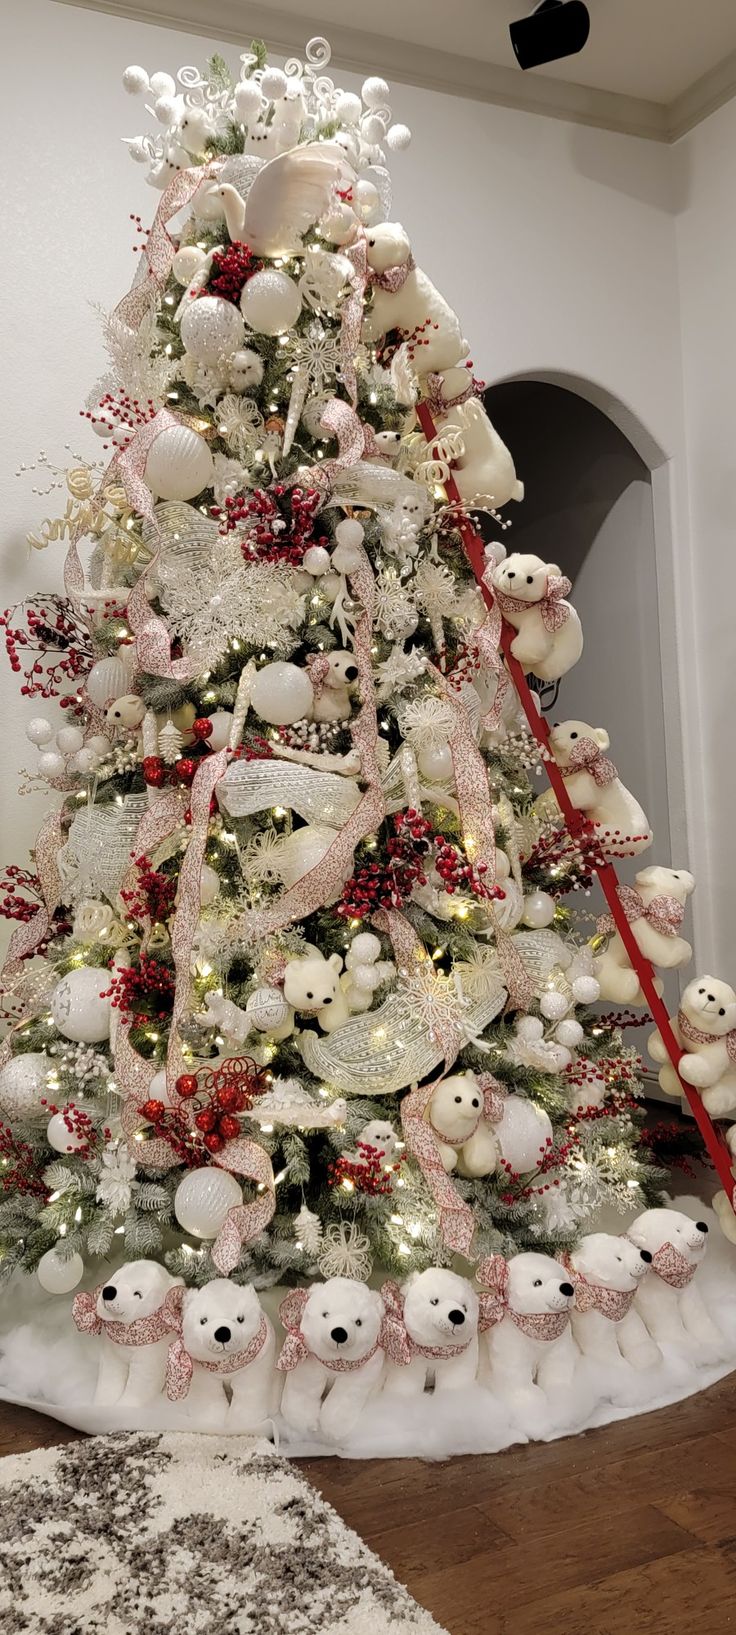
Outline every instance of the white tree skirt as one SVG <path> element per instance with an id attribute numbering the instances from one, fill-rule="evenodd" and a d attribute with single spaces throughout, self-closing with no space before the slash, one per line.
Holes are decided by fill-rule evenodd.
<path id="1" fill-rule="evenodd" d="M 77 1332 L 70 1315 L 71 1298 L 44 1295 L 35 1277 L 16 1276 L 4 1292 L 0 1312 L 0 1399 L 43 1412 L 93 1435 L 118 1430 L 196 1430 L 184 1404 L 170 1404 L 163 1396 L 147 1408 L 127 1409 L 92 1405 L 96 1374 L 95 1341 Z M 621 1385 L 581 1359 L 567 1414 L 551 1416 L 541 1436 L 537 1425 L 535 1438 L 549 1440 L 658 1408 L 693 1395 L 736 1369 L 736 1248 L 723 1238 L 714 1213 L 695 1197 L 677 1197 L 675 1206 L 697 1219 L 707 1219 L 711 1229 L 707 1254 L 697 1279 L 707 1304 L 724 1337 L 723 1356 L 703 1364 L 669 1351 L 660 1366 L 632 1378 L 622 1395 Z M 494 1452 L 531 1439 L 521 1418 L 510 1424 L 508 1409 L 487 1390 L 478 1386 L 454 1396 L 426 1394 L 416 1401 L 378 1396 L 369 1406 L 358 1428 L 341 1445 L 297 1436 L 279 1419 L 265 1427 L 283 1453 L 291 1457 L 332 1454 L 353 1458 L 390 1457 L 442 1458 L 454 1454 Z M 274 1318 L 282 1291 L 272 1289 L 264 1297 L 264 1304 Z M 623 1231 L 621 1219 L 596 1221 L 597 1229 Z"/>

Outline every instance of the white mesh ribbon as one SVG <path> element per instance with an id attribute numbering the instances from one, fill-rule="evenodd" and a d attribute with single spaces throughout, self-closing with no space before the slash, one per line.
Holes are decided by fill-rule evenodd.
<path id="1" fill-rule="evenodd" d="M 163 578 L 179 565 L 194 570 L 208 566 L 213 544 L 220 537 L 217 523 L 202 514 L 199 509 L 183 501 L 165 501 L 154 506 L 152 518 L 143 522 L 142 537 L 152 554 L 159 550 L 159 572 Z"/>
<path id="2" fill-rule="evenodd" d="M 230 816 L 241 818 L 277 805 L 295 812 L 308 823 L 320 822 L 337 829 L 347 822 L 361 800 L 361 793 L 354 780 L 334 773 L 320 772 L 301 765 L 267 759 L 233 762 L 218 785 L 217 798 L 220 805 Z"/>
<path id="3" fill-rule="evenodd" d="M 147 808 L 147 795 L 129 795 L 122 798 L 122 804 L 88 805 L 74 815 L 69 831 L 68 839 L 59 856 L 59 864 L 67 883 L 67 893 L 72 901 L 101 894 L 114 902 L 129 866 L 139 824 Z"/>

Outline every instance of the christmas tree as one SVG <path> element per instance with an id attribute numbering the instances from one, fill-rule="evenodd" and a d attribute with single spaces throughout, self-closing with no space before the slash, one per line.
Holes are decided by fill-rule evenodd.
<path id="1" fill-rule="evenodd" d="M 531 1248 L 560 1255 L 604 1202 L 626 1214 L 655 1200 L 663 1178 L 642 1141 L 635 1054 L 621 1043 L 620 1015 L 597 1011 L 596 924 L 586 897 L 595 861 L 649 844 L 645 821 L 627 834 L 571 834 L 539 779 L 543 759 L 501 657 L 498 609 L 521 626 L 525 597 L 507 553 L 508 507 L 523 496 L 510 456 L 488 421 L 458 319 L 413 259 L 405 230 L 392 222 L 387 155 L 407 145 L 408 129 L 392 122 L 383 79 L 344 93 L 325 74 L 330 51 L 320 40 L 282 72 L 254 42 L 235 81 L 219 57 L 202 74 L 125 71 L 126 89 L 147 97 L 159 130 L 128 142 L 162 196 L 152 228 L 142 235 L 135 283 L 103 327 L 111 367 L 83 410 L 104 457 L 65 472 L 65 512 L 31 541 L 66 540 L 65 597 L 39 596 L 4 616 L 7 649 L 24 696 L 55 703 L 27 729 L 40 754 L 31 774 L 59 792 L 36 844 L 32 871 L 7 869 L 3 913 L 18 923 L 4 972 L 10 1026 L 0 1080 L 0 1270 L 35 1269 L 44 1288 L 61 1294 L 123 1260 L 152 1256 L 193 1285 L 224 1273 L 258 1287 L 343 1273 L 361 1279 Z M 521 662 L 540 685 L 560 679 L 579 651 L 579 627 L 558 568 L 542 565 L 542 646 Z"/>

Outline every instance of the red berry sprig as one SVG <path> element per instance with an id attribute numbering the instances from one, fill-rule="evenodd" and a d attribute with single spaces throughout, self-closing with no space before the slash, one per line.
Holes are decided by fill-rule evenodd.
<path id="1" fill-rule="evenodd" d="M 335 910 L 340 917 L 362 919 L 381 907 L 400 907 L 407 901 L 415 885 L 424 885 L 428 882 L 425 867 L 433 836 L 432 825 L 419 813 L 411 807 L 404 813 L 393 814 L 394 833 L 385 845 L 390 861 L 386 866 L 374 862 L 361 868 L 345 885 L 341 899 Z"/>
<path id="2" fill-rule="evenodd" d="M 49 699 L 59 697 L 63 685 L 70 683 L 74 685 L 88 673 L 93 661 L 93 654 L 87 627 L 66 599 L 53 594 L 43 594 L 32 597 L 0 614 L 0 627 L 4 632 L 6 650 L 13 673 L 24 674 L 24 683 L 20 689 L 22 697 Z M 77 698 L 61 698 L 62 707 L 77 707 Z"/>
<path id="3" fill-rule="evenodd" d="M 116 969 L 108 994 L 113 1008 L 118 1009 L 124 1021 L 132 1027 L 142 1026 L 149 1022 L 164 1022 L 169 1019 L 173 1010 L 175 986 L 174 972 L 171 968 L 147 954 L 141 953 L 138 964 Z"/>
<path id="4" fill-rule="evenodd" d="M 488 865 L 483 863 L 473 866 L 458 847 L 439 834 L 436 838 L 436 857 L 435 868 L 443 883 L 445 892 L 452 895 L 459 889 L 467 890 L 480 899 L 491 901 L 505 898 L 506 894 L 502 888 L 496 884 L 488 884 L 484 878 L 488 872 Z"/>
<path id="5" fill-rule="evenodd" d="M 121 895 L 129 915 L 143 922 L 153 921 L 160 922 L 166 921 L 173 910 L 176 893 L 176 880 L 154 869 L 148 856 L 143 855 L 133 859 L 138 878 L 136 886 L 127 890 L 121 889 Z"/>
<path id="6" fill-rule="evenodd" d="M 206 290 L 201 293 L 216 295 L 238 305 L 245 284 L 256 272 L 262 270 L 263 263 L 254 256 L 248 245 L 240 241 L 233 241 L 224 249 L 212 255 L 211 270 Z"/>
<path id="7" fill-rule="evenodd" d="M 350 1183 L 348 1189 L 370 1196 L 388 1196 L 393 1192 L 392 1177 L 398 1173 L 402 1160 L 385 1166 L 385 1154 L 369 1144 L 359 1141 L 356 1145 L 356 1152 L 360 1155 L 357 1160 L 343 1154 L 327 1166 L 328 1185 L 333 1188 L 341 1186 L 346 1182 Z"/>
<path id="8" fill-rule="evenodd" d="M 0 1121 L 0 1187 L 5 1193 L 36 1197 L 47 1203 L 49 1194 L 47 1186 L 44 1181 L 37 1154 L 31 1146 L 14 1136 L 11 1128 Z"/>
<path id="9" fill-rule="evenodd" d="M 228 1058 L 216 1068 L 181 1074 L 174 1083 L 180 1106 L 169 1107 L 153 1097 L 139 1107 L 139 1112 L 171 1146 L 183 1163 L 190 1167 L 197 1167 L 207 1162 L 209 1157 L 222 1151 L 228 1141 L 236 1139 L 241 1131 L 240 1114 L 249 1111 L 255 1099 L 266 1091 L 270 1082 L 265 1072 L 250 1058 Z"/>

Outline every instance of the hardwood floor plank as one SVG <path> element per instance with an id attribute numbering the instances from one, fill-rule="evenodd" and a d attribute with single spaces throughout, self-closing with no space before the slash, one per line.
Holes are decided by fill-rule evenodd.
<path id="1" fill-rule="evenodd" d="M 559 1635 L 691 1635 L 699 1629 L 712 1635 L 725 1635 L 736 1627 L 733 1607 L 736 1594 L 736 1563 L 724 1552 L 703 1547 L 667 1556 L 612 1575 L 593 1585 L 561 1593 L 551 1590 L 547 1596 L 525 1606 L 497 1611 L 498 1593 L 488 1609 L 469 1610 L 449 1626 L 453 1635 L 549 1635 L 550 1630 Z M 417 1598 L 422 1601 L 422 1582 L 410 1587 Z"/>

